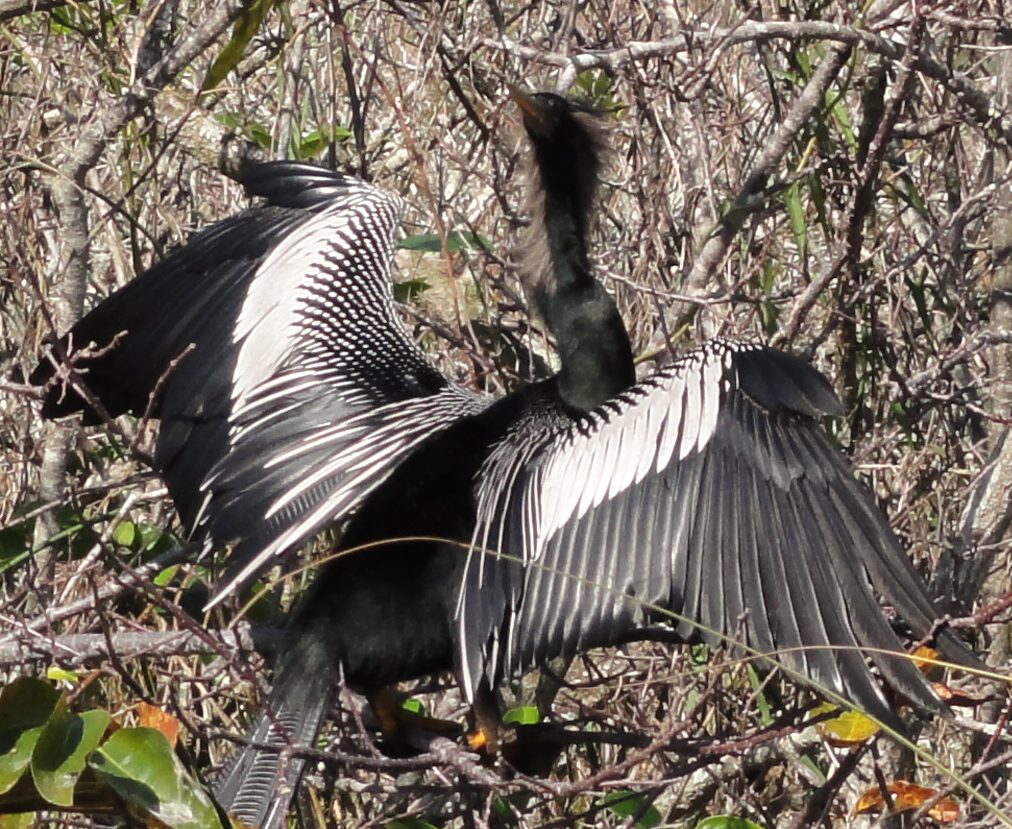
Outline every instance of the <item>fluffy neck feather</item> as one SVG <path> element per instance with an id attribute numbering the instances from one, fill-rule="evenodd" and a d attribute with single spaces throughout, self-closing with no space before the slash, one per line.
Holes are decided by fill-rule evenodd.
<path id="1" fill-rule="evenodd" d="M 598 127 L 590 116 L 568 113 L 549 137 L 530 134 L 534 145 L 537 184 L 532 202 L 533 223 L 528 247 L 535 270 L 534 301 L 556 341 L 562 366 L 556 381 L 563 401 L 573 409 L 588 412 L 636 382 L 629 339 L 612 297 L 593 279 L 587 249 L 589 217 L 600 168 L 601 141 Z"/>

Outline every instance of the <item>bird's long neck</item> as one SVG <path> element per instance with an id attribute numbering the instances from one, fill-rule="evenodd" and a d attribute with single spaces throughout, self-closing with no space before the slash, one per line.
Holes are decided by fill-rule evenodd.
<path id="1" fill-rule="evenodd" d="M 587 249 L 587 223 L 597 169 L 596 156 L 581 171 L 578 156 L 562 157 L 557 153 L 538 152 L 537 160 L 544 201 L 544 226 L 550 271 L 535 292 L 535 301 L 557 343 L 561 365 L 557 380 L 560 395 L 566 404 L 580 411 L 590 411 L 636 382 L 630 342 L 614 301 L 592 275 Z"/>

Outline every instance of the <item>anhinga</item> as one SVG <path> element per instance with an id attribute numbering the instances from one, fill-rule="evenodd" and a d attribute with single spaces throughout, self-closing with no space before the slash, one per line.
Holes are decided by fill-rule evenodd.
<path id="1" fill-rule="evenodd" d="M 793 357 L 755 345 L 714 340 L 637 383 L 629 341 L 614 302 L 592 275 L 586 237 L 600 159 L 599 127 L 591 109 L 555 95 L 515 93 L 534 152 L 537 192 L 530 259 L 540 263 L 533 298 L 559 349 L 561 371 L 495 402 L 448 383 L 412 342 L 393 312 L 389 276 L 401 202 L 373 185 L 310 165 L 279 162 L 252 167 L 243 184 L 267 204 L 209 227 L 88 314 L 63 341 L 65 347 L 107 343 L 124 330 L 116 346 L 74 366 L 111 415 L 146 410 L 151 393 L 161 425 L 155 459 L 190 536 L 211 550 L 233 543 L 234 572 L 217 587 L 219 599 L 323 528 L 346 522 L 339 548 L 354 551 L 325 565 L 290 623 L 267 709 L 249 735 L 256 742 L 310 744 L 322 723 L 339 669 L 349 685 L 368 691 L 427 673 L 456 668 L 468 699 L 541 660 L 628 638 L 660 606 L 682 615 L 679 632 L 714 643 L 735 636 L 884 720 L 897 722 L 868 658 L 888 685 L 918 706 L 939 712 L 940 702 L 903 650 L 873 595 L 876 588 L 920 637 L 932 632 L 936 614 L 925 588 L 869 494 L 817 421 L 842 409 L 825 377 Z M 222 803 L 252 824 L 280 825 L 289 801 L 277 797 L 278 754 L 246 748 L 217 785 Z M 74 389 L 53 385 L 42 410 L 49 417 L 92 408 Z M 973 665 L 963 645 L 947 630 L 936 638 L 947 658 Z M 33 376 L 47 383 L 54 370 L 47 362 Z M 404 537 L 443 538 L 465 544 L 412 540 Z"/>

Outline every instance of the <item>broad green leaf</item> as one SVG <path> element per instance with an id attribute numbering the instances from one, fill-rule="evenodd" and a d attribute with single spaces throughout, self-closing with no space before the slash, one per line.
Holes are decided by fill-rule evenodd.
<path id="1" fill-rule="evenodd" d="M 114 529 L 112 535 L 112 540 L 118 545 L 124 547 L 131 547 L 137 536 L 137 528 L 131 521 L 121 521 Z"/>
<path id="2" fill-rule="evenodd" d="M 61 696 L 60 692 L 50 684 L 34 677 L 21 677 L 4 688 L 0 696 L 0 794 L 7 792 L 17 783 L 28 766 L 41 731 Z"/>
<path id="3" fill-rule="evenodd" d="M 807 49 L 803 49 L 793 50 L 793 56 L 797 63 L 801 71 L 804 80 L 806 81 L 811 77 L 812 73 L 811 57 Z"/>
<path id="4" fill-rule="evenodd" d="M 541 719 L 538 709 L 534 706 L 520 706 L 506 711 L 502 718 L 504 723 L 522 725 L 534 725 L 540 723 Z"/>
<path id="5" fill-rule="evenodd" d="M 223 829 L 217 813 L 208 796 L 184 769 L 161 732 L 151 728 L 126 728 L 118 731 L 91 755 L 87 763 L 123 800 L 175 829 Z"/>
<path id="6" fill-rule="evenodd" d="M 224 112 L 216 115 L 214 119 L 227 129 L 240 133 L 252 142 L 262 149 L 270 149 L 271 143 L 271 137 L 269 131 L 259 123 L 250 119 L 246 115 L 241 116 L 235 113 Z"/>
<path id="7" fill-rule="evenodd" d="M 36 813 L 32 812 L 23 813 L 0 815 L 0 829 L 31 829 L 35 824 Z"/>
<path id="8" fill-rule="evenodd" d="M 402 238 L 398 243 L 397 247 L 401 249 L 428 252 L 440 252 L 440 244 L 438 235 L 434 234 L 414 234 Z"/>
<path id="9" fill-rule="evenodd" d="M 87 756 L 98 744 L 104 734 L 110 718 L 106 711 L 95 710 L 80 714 L 71 713 L 65 698 L 61 698 L 40 733 L 32 754 L 32 775 L 37 790 L 44 799 L 59 806 L 70 807 L 74 801 L 74 788 L 78 778 L 85 766 Z"/>
<path id="10" fill-rule="evenodd" d="M 696 825 L 695 829 L 763 829 L 759 825 L 747 819 L 734 816 L 721 815 L 707 817 Z"/>
<path id="11" fill-rule="evenodd" d="M 237 66 L 245 53 L 247 47 L 276 0 L 253 0 L 243 10 L 233 27 L 232 37 L 219 54 L 209 69 L 201 89 L 205 92 L 213 89 L 221 83 L 229 72 Z"/>
<path id="12" fill-rule="evenodd" d="M 640 829 L 651 829 L 661 824 L 663 820 L 659 811 L 649 801 L 647 795 L 625 790 L 620 790 L 609 794 L 597 802 L 596 805 L 605 807 L 614 814 L 623 818 L 636 818 L 634 825 Z"/>

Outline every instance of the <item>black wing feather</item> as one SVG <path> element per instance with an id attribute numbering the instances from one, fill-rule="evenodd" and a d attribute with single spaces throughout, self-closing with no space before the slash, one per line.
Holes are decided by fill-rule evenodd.
<path id="1" fill-rule="evenodd" d="M 496 592 L 464 597 L 459 620 L 466 689 L 486 675 L 491 681 L 540 659 L 620 639 L 649 616 L 627 597 L 656 598 L 686 618 L 677 631 L 714 643 L 743 631 L 749 648 L 781 655 L 784 664 L 896 726 L 898 722 L 868 665 L 874 661 L 889 684 L 922 707 L 941 711 L 941 705 L 910 659 L 862 652 L 861 648 L 900 651 L 902 646 L 875 600 L 872 584 L 902 613 L 917 635 L 930 633 L 935 615 L 927 594 L 889 527 L 815 418 L 841 410 L 825 378 L 798 360 L 768 350 L 717 341 L 576 422 L 565 416 L 533 422 L 515 431 L 538 448 L 524 461 L 527 473 L 505 480 L 494 459 L 484 470 L 480 490 L 497 511 L 479 510 L 477 536 L 499 537 L 513 553 L 520 549 L 528 565 L 499 570 Z M 516 624 L 524 631 L 490 663 L 484 641 L 502 625 Z M 948 658 L 975 665 L 967 650 L 950 634 L 938 640 Z M 473 555 L 461 591 L 475 590 Z M 696 632 L 694 622 L 717 633 Z M 497 456 L 509 457 L 508 445 Z"/>
<path id="2" fill-rule="evenodd" d="M 422 440 L 463 416 L 483 410 L 487 401 L 450 385 L 417 348 L 393 312 L 389 274 L 400 209 L 399 199 L 358 180 L 311 165 L 277 162 L 249 167 L 242 178 L 249 193 L 267 198 L 268 205 L 211 226 L 95 308 L 64 339 L 64 344 L 109 343 L 122 329 L 127 332 L 114 350 L 80 365 L 88 384 L 112 414 L 143 412 L 171 361 L 191 349 L 170 374 L 152 411 L 161 421 L 155 459 L 189 534 L 209 549 L 242 539 L 233 552 L 234 578 L 219 584 L 219 598 L 261 569 L 275 555 L 297 547 L 324 526 L 348 516 Z M 98 417 L 74 391 L 52 388 L 42 411 L 50 417 L 82 410 L 90 423 Z M 45 362 L 31 377 L 40 385 L 53 376 L 53 365 Z"/>

